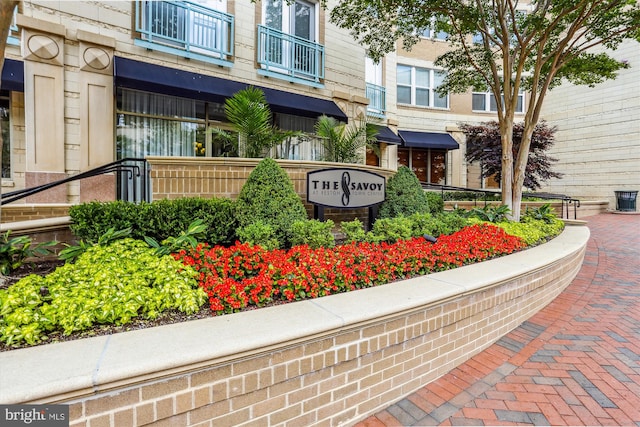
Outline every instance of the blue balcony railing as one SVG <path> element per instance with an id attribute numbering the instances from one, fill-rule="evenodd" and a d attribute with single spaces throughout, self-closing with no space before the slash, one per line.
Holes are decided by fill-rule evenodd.
<path id="1" fill-rule="evenodd" d="M 258 25 L 258 45 L 257 54 L 262 74 L 278 77 L 284 76 L 287 80 L 293 81 L 319 84 L 324 77 L 325 59 L 324 46 L 300 37 L 271 28 Z"/>
<path id="2" fill-rule="evenodd" d="M 377 85 L 370 83 L 366 83 L 366 96 L 369 100 L 369 104 L 367 107 L 367 114 L 376 117 L 384 117 L 386 112 L 386 88 L 382 86 Z"/>
<path id="3" fill-rule="evenodd" d="M 141 35 L 141 40 L 136 40 L 136 44 L 144 46 L 150 49 L 168 52 L 194 59 L 199 59 L 229 66 L 234 52 L 234 16 L 229 14 L 186 1 L 136 1 L 136 31 Z"/>
<path id="4" fill-rule="evenodd" d="M 19 29 L 16 20 L 17 18 L 18 8 L 17 5 L 14 9 L 13 17 L 9 28 L 9 32 L 7 40 L 7 45 L 20 45 L 19 33 Z"/>

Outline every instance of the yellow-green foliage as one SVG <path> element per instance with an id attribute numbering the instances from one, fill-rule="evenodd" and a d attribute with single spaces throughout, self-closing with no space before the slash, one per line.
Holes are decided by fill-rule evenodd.
<path id="1" fill-rule="evenodd" d="M 0 341 L 10 345 L 24 342 L 34 344 L 42 340 L 48 332 L 60 331 L 66 334 L 86 330 L 97 324 L 111 324 L 124 325 L 137 316 L 153 319 L 166 310 L 177 310 L 189 314 L 196 312 L 207 300 L 206 293 L 197 285 L 195 269 L 185 266 L 168 255 L 160 257 L 144 242 L 126 238 L 105 246 L 95 246 L 88 249 L 72 264 L 68 263 L 45 277 L 30 275 L 5 290 L 0 291 Z"/>
<path id="2" fill-rule="evenodd" d="M 507 233 L 521 238 L 525 241 L 527 245 L 533 245 L 542 243 L 560 234 L 564 227 L 564 222 L 558 219 L 553 219 L 550 223 L 543 220 L 530 220 L 526 223 L 510 222 L 501 222 L 494 224 L 504 229 Z"/>

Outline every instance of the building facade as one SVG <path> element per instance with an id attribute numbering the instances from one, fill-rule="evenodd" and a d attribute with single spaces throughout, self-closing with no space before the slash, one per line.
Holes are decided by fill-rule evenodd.
<path id="1" fill-rule="evenodd" d="M 555 169 L 563 173 L 562 179 L 554 179 L 546 183 L 543 191 L 567 194 L 582 200 L 608 200 L 610 209 L 616 209 L 616 191 L 632 192 L 640 190 L 640 45 L 633 41 L 626 41 L 612 55 L 615 59 L 627 62 L 629 67 L 619 71 L 617 78 L 592 87 L 565 84 L 549 92 L 542 114 L 549 124 L 557 127 L 556 142 L 549 155 L 558 159 Z"/>
<path id="2" fill-rule="evenodd" d="M 367 152 L 366 164 L 394 170 L 400 165 L 410 166 L 422 182 L 475 188 L 496 187 L 497 183 L 480 178 L 480 165 L 465 162 L 465 141 L 458 124 L 496 120 L 495 105 L 489 93 L 439 94 L 435 90 L 446 72 L 434 66 L 435 59 L 449 48 L 445 35 L 428 29 L 410 53 L 399 47 L 376 65 L 347 32 L 328 22 L 333 0 L 324 8 L 317 2 L 203 0 L 187 1 L 22 2 L 16 13 L 7 47 L 0 94 L 0 112 L 4 145 L 2 173 L 2 193 L 49 183 L 120 159 L 150 156 L 195 157 L 238 156 L 217 140 L 211 128 L 229 129 L 224 110 L 224 101 L 247 86 L 262 88 L 279 128 L 304 132 L 306 136 L 289 140 L 269 153 L 277 159 L 316 161 L 322 158 L 322 145 L 313 132 L 318 116 L 327 115 L 354 126 L 366 120 L 378 126 L 378 150 Z M 609 197 L 612 189 L 638 187 L 638 104 L 638 47 L 630 42 L 619 52 L 632 66 L 617 80 L 589 90 L 564 86 L 550 94 L 544 118 L 559 128 L 554 156 L 560 159 L 556 169 L 566 174 L 563 180 L 549 182 L 547 190 L 582 198 Z M 73 203 L 114 197 L 113 177 L 99 176 L 67 184 L 21 200 L 27 203 Z M 600 187 L 582 166 L 592 163 L 613 170 Z M 526 104 L 526 93 L 522 93 L 522 109 Z"/>

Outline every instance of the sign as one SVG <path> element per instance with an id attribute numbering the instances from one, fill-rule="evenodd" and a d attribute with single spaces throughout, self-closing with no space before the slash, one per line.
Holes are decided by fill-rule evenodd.
<path id="1" fill-rule="evenodd" d="M 382 203 L 385 199 L 386 179 L 382 176 L 372 172 L 346 168 L 328 168 L 307 173 L 307 199 L 309 203 L 326 207 L 343 208 L 354 208 L 367 207 Z"/>

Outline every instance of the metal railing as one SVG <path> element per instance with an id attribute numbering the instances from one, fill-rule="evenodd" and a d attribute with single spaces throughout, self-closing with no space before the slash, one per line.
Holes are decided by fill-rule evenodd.
<path id="1" fill-rule="evenodd" d="M 234 41 L 234 16 L 229 14 L 186 1 L 136 1 L 136 29 L 147 42 L 160 44 L 178 50 L 216 57 L 222 59 L 233 55 Z"/>
<path id="2" fill-rule="evenodd" d="M 117 194 L 117 199 L 134 202 L 150 201 L 151 197 L 149 182 L 149 167 L 146 159 L 134 158 L 125 158 L 60 180 L 34 187 L 6 193 L 0 195 L 0 205 L 4 205 L 39 193 L 52 188 L 74 181 L 105 174 L 115 173 Z"/>
<path id="3" fill-rule="evenodd" d="M 324 78 L 325 58 L 324 46 L 306 39 L 258 24 L 258 44 L 257 48 L 258 62 L 263 69 L 274 73 L 283 74 L 302 79 L 318 82 Z"/>
<path id="4" fill-rule="evenodd" d="M 422 189 L 440 191 L 444 201 L 445 199 L 445 191 L 469 192 L 482 197 L 478 198 L 474 198 L 474 205 L 477 205 L 478 201 L 483 201 L 486 208 L 488 202 L 496 199 L 488 200 L 488 195 L 501 195 L 500 190 L 476 189 L 444 185 L 421 182 Z M 557 200 L 561 201 L 561 217 L 563 218 L 570 219 L 570 207 L 573 206 L 573 219 L 577 219 L 577 208 L 580 207 L 580 200 L 561 194 L 549 193 L 523 192 L 523 197 L 543 199 L 544 200 Z"/>
<path id="5" fill-rule="evenodd" d="M 386 88 L 382 86 L 371 83 L 366 83 L 366 96 L 369 100 L 369 104 L 367 107 L 367 114 L 376 117 L 384 117 L 386 112 Z"/>

